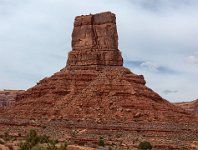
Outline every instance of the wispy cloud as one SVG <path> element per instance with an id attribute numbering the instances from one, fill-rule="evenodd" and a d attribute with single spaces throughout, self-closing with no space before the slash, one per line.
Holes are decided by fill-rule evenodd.
<path id="1" fill-rule="evenodd" d="M 146 61 L 142 63 L 141 62 L 140 67 L 148 69 L 150 71 L 154 72 L 158 72 L 159 70 L 159 66 L 154 63 L 149 61 Z"/>
<path id="2" fill-rule="evenodd" d="M 166 90 L 162 91 L 163 93 L 167 95 L 167 94 L 171 94 L 178 93 L 178 90 Z"/>
<path id="3" fill-rule="evenodd" d="M 148 0 L 150 1 L 146 0 L 131 0 L 131 3 L 135 3 L 140 6 L 144 9 L 155 12 L 160 12 L 169 10 L 169 11 L 177 9 L 183 9 L 181 8 L 185 9 L 189 7 L 190 8 L 192 8 L 192 4 L 193 5 L 198 3 L 196 0 Z"/>
<path id="4" fill-rule="evenodd" d="M 141 69 L 146 70 L 150 72 L 156 73 L 169 74 L 177 74 L 180 72 L 178 71 L 168 67 L 164 66 L 157 65 L 157 64 L 151 61 L 125 61 L 125 65 L 133 68 L 135 67 Z"/>

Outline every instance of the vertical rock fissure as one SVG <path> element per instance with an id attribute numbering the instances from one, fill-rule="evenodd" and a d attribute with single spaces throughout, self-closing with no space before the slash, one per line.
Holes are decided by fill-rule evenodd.
<path id="1" fill-rule="evenodd" d="M 98 38 L 96 30 L 94 26 L 95 26 L 94 23 L 94 16 L 92 16 L 91 19 L 91 26 L 93 27 L 91 27 L 93 35 L 93 43 L 95 44 L 94 47 L 95 48 L 97 48 L 98 50 L 99 46 Z"/>

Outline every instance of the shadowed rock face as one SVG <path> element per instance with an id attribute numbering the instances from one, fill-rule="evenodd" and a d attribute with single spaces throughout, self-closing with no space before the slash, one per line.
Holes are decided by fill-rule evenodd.
<path id="1" fill-rule="evenodd" d="M 48 78 L 43 79 L 36 85 L 17 97 L 17 101 L 15 106 L 7 111 L 11 115 L 15 115 L 23 117 L 42 117 L 71 118 L 87 120 L 86 119 L 102 120 L 106 121 L 110 120 L 129 121 L 137 120 L 162 121 L 181 120 L 190 119 L 191 117 L 187 112 L 171 104 L 145 85 L 145 81 L 143 76 L 134 74 L 128 69 L 123 66 L 123 60 L 120 52 L 118 49 L 118 38 L 116 26 L 116 19 L 114 13 L 108 12 L 98 14 L 75 17 L 74 28 L 72 35 L 72 50 L 69 54 L 67 64 L 65 68 Z"/>
<path id="2" fill-rule="evenodd" d="M 120 52 L 118 49 L 118 37 L 116 25 L 116 19 L 115 15 L 110 12 L 105 12 L 107 13 L 94 14 L 96 15 L 79 16 L 75 18 L 74 27 L 72 35 L 72 50 L 69 54 L 69 57 L 67 62 L 67 66 L 81 66 L 81 70 L 83 65 L 84 66 L 122 66 L 123 64 L 123 60 Z"/>

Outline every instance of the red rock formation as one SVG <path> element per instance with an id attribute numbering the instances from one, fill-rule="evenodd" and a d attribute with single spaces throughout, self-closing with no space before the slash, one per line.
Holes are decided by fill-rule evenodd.
<path id="1" fill-rule="evenodd" d="M 116 19 L 115 15 L 109 12 L 105 12 L 107 13 L 103 13 L 94 15 L 82 16 L 76 17 L 74 24 L 74 29 L 72 35 L 72 50 L 69 54 L 68 60 L 67 63 L 67 67 L 68 69 L 72 67 L 73 69 L 77 67 L 83 70 L 83 66 L 87 67 L 88 66 L 93 66 L 97 67 L 104 66 L 122 66 L 123 64 L 123 60 L 120 52 L 118 49 L 118 38 L 116 26 Z"/>
<path id="2" fill-rule="evenodd" d="M 194 115 L 198 116 L 198 99 L 193 101 L 187 102 L 181 102 L 175 103 L 175 105 L 180 107 L 190 112 Z"/>
<path id="3" fill-rule="evenodd" d="M 76 17 L 74 24 L 74 29 L 72 35 L 72 50 L 69 55 L 66 67 L 59 72 L 48 78 L 43 79 L 35 86 L 24 93 L 17 97 L 17 102 L 15 107 L 9 110 L 10 114 L 21 114 L 21 116 L 30 117 L 37 117 L 46 115 L 52 117 L 77 118 L 81 119 L 112 120 L 123 120 L 127 121 L 138 120 L 160 120 L 164 121 L 171 120 L 189 119 L 190 115 L 183 110 L 178 108 L 162 98 L 156 93 L 147 87 L 145 85 L 145 81 L 142 75 L 137 75 L 133 73 L 128 69 L 123 67 L 123 60 L 120 52 L 118 49 L 118 37 L 116 27 L 115 15 L 110 12 Z"/>
<path id="4" fill-rule="evenodd" d="M 3 90 L 1 91 L 0 92 L 0 107 L 10 106 L 10 105 L 14 104 L 16 96 L 24 92 L 23 90 Z"/>
<path id="5" fill-rule="evenodd" d="M 38 128 L 42 133 L 63 138 L 75 139 L 77 141 L 89 141 L 96 142 L 101 134 L 107 142 L 119 145 L 132 145 L 137 144 L 144 139 L 153 141 L 156 144 L 161 144 L 170 145 L 174 144 L 182 146 L 193 142 L 197 143 L 197 119 L 186 111 L 172 104 L 165 100 L 152 90 L 145 85 L 146 83 L 143 76 L 134 74 L 128 69 L 123 66 L 123 62 L 121 54 L 118 48 L 118 39 L 115 20 L 115 15 L 109 12 L 105 13 L 76 17 L 74 24 L 74 28 L 72 36 L 72 50 L 69 55 L 66 67 L 61 70 L 50 77 L 42 80 L 35 86 L 29 89 L 21 95 L 17 96 L 15 105 L 5 110 L 0 110 L 0 131 L 5 131 L 11 126 L 13 127 L 8 130 L 18 131 L 27 130 L 33 127 Z M 72 137 L 71 129 L 75 129 L 76 137 Z M 81 130 L 86 133 L 80 133 Z"/>

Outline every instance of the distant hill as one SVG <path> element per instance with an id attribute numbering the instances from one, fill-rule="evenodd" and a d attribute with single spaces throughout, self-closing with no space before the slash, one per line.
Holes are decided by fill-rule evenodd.
<path id="1" fill-rule="evenodd" d="M 19 94 L 23 93 L 25 91 L 21 90 L 0 90 L 0 107 L 3 107 L 12 105 L 15 101 L 16 96 Z"/>
<path id="2" fill-rule="evenodd" d="M 198 99 L 188 102 L 182 102 L 176 103 L 174 104 L 182 108 L 191 112 L 193 112 L 191 113 L 197 116 L 198 116 Z"/>

